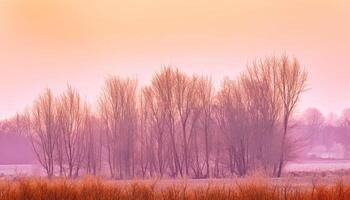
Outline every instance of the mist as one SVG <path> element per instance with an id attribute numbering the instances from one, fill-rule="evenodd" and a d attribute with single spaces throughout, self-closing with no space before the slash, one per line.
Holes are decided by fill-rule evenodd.
<path id="1" fill-rule="evenodd" d="M 166 1 L 56 0 L 2 0 L 0 7 L 0 199 L 149 199 L 350 199 L 350 95 L 348 91 L 350 67 L 350 5 L 347 0 L 331 1 L 308 0 L 285 1 L 271 0 Z"/>

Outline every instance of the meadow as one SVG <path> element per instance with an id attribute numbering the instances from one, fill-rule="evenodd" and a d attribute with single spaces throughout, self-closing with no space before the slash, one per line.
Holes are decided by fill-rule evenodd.
<path id="1" fill-rule="evenodd" d="M 287 200 L 309 200 L 314 199 L 341 200 L 350 199 L 350 185 L 341 180 L 327 184 L 312 182 L 306 185 L 301 185 L 294 183 L 270 181 L 263 178 L 249 178 L 236 180 L 234 179 L 226 179 L 226 181 L 204 181 L 205 184 L 197 184 L 195 180 L 160 181 L 154 180 L 144 181 L 146 180 L 120 181 L 105 180 L 94 178 L 86 178 L 74 180 L 64 179 L 53 179 L 53 180 L 34 178 L 18 178 L 14 180 L 2 180 L 0 183 L 0 200 L 42 200 L 46 199 L 59 200 L 65 199 L 70 200 L 127 200 L 131 199 L 146 200 L 165 199 L 175 200 L 179 199 L 188 200 L 234 199 L 239 200 L 278 200 L 282 199 Z"/>

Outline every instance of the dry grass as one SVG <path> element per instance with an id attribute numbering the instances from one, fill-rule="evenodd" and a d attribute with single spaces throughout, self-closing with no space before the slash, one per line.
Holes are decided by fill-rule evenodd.
<path id="1" fill-rule="evenodd" d="M 284 185 L 271 185 L 263 184 L 262 180 L 256 181 L 251 181 L 244 183 L 228 185 L 215 185 L 209 184 L 205 186 L 189 186 L 185 184 L 160 185 L 155 183 L 139 182 L 134 182 L 121 184 L 113 181 L 105 181 L 91 178 L 82 180 L 66 180 L 62 179 L 58 180 L 32 179 L 22 179 L 11 181 L 0 181 L 0 200 L 48 200 L 107 200 L 127 200 L 131 199 L 142 200 L 164 199 L 175 200 L 179 199 L 194 200 L 213 200 L 217 199 L 258 200 L 262 199 L 267 200 L 277 200 L 281 199 L 290 200 L 304 200 L 308 199 L 327 200 L 341 200 L 350 199 L 350 186 L 340 183 L 330 186 L 313 186 L 306 188 Z"/>

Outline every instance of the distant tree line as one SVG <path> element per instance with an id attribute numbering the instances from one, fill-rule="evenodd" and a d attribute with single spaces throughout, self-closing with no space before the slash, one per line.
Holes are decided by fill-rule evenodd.
<path id="1" fill-rule="evenodd" d="M 350 108 L 344 109 L 340 116 L 335 115 L 337 114 L 331 113 L 326 116 L 320 111 L 316 108 L 308 108 L 298 120 L 298 134 L 303 136 L 305 145 L 303 150 L 305 153 L 312 152 L 314 147 L 315 148 L 321 147 L 324 151 L 332 152 L 333 151 L 341 152 L 344 155 L 337 155 L 338 158 L 350 158 Z"/>
<path id="2" fill-rule="evenodd" d="M 153 76 L 151 83 L 143 87 L 138 87 L 137 80 L 128 78 L 112 77 L 106 80 L 95 112 L 90 105 L 84 101 L 76 89 L 69 86 L 63 94 L 55 95 L 49 88 L 38 97 L 30 109 L 17 117 L 18 131 L 27 135 L 31 142 L 37 158 L 49 177 L 58 176 L 76 177 L 83 174 L 100 175 L 108 175 L 115 179 L 162 177 L 187 177 L 196 178 L 246 176 L 258 170 L 272 176 L 280 177 L 285 164 L 299 147 L 291 134 L 293 126 L 292 119 L 301 95 L 306 90 L 307 74 L 296 59 L 284 55 L 264 58 L 248 64 L 247 69 L 234 80 L 225 78 L 220 88 L 215 88 L 211 79 L 207 76 L 189 75 L 174 67 L 165 67 Z"/>

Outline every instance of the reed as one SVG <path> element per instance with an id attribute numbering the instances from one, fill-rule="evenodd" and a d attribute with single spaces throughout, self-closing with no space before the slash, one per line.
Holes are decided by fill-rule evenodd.
<path id="1" fill-rule="evenodd" d="M 173 183 L 163 185 L 155 182 L 135 181 L 124 183 L 113 181 L 91 178 L 87 178 L 78 180 L 58 179 L 54 180 L 21 178 L 16 180 L 0 181 L 0 199 L 3 200 L 115 200 L 159 200 L 179 200 L 224 200 L 228 199 L 239 200 L 316 200 L 343 200 L 350 199 L 350 186 L 340 182 L 334 185 L 323 186 L 321 185 L 312 185 L 306 188 L 302 187 L 286 185 L 277 185 L 267 184 L 261 181 L 248 181 L 244 183 L 235 183 L 227 185 L 213 184 L 199 185 L 191 184 L 193 185 Z"/>

